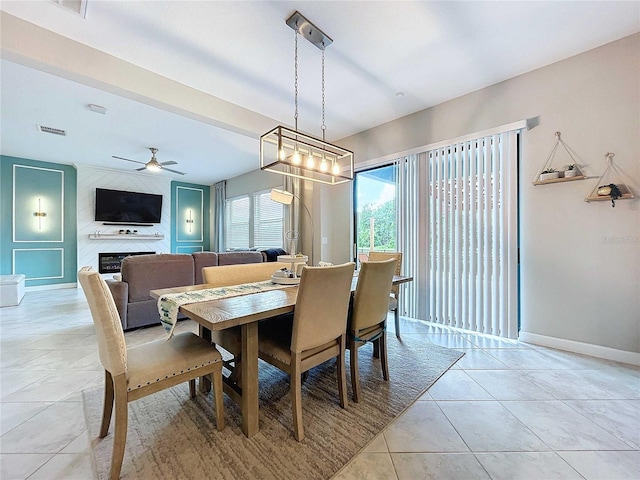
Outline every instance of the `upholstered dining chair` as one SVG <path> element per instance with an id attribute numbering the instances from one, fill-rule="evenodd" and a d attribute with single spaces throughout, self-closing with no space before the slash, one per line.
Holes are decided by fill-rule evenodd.
<path id="1" fill-rule="evenodd" d="M 394 312 L 395 328 L 396 337 L 400 340 L 400 323 L 399 300 L 399 284 L 391 287 L 389 305 L 388 309 Z M 401 275 L 402 257 L 402 252 L 383 252 L 371 251 L 368 255 L 368 261 L 381 261 L 393 258 L 397 261 L 395 275 Z"/>
<path id="2" fill-rule="evenodd" d="M 99 274 L 90 267 L 82 267 L 77 275 L 88 302 L 96 331 L 100 359 L 105 371 L 105 390 L 103 414 L 99 437 L 103 438 L 107 435 L 115 403 L 115 432 L 110 474 L 110 480 L 118 479 L 123 462 L 128 422 L 128 403 L 164 389 L 189 381 L 191 398 L 196 397 L 195 378 L 212 374 L 217 430 L 224 430 L 224 420 L 221 353 L 212 344 L 189 332 L 175 335 L 169 340 L 163 339 L 128 348 L 125 343 L 125 338 L 116 306 L 109 289 Z"/>
<path id="3" fill-rule="evenodd" d="M 347 397 L 345 362 L 346 334 L 347 316 L 351 294 L 351 285 L 355 264 L 347 263 L 342 265 L 303 268 L 292 322 L 268 320 L 259 325 L 259 358 L 290 374 L 294 437 L 301 442 L 304 438 L 302 415 L 301 377 L 304 372 L 333 358 L 337 358 L 337 372 L 340 407 L 346 408 L 348 402 Z"/>
<path id="4" fill-rule="evenodd" d="M 386 332 L 386 319 L 389 309 L 388 296 L 396 269 L 396 260 L 392 258 L 387 260 L 378 262 L 371 261 L 362 262 L 348 323 L 348 329 L 350 360 L 350 368 L 354 402 L 359 402 L 360 392 L 358 349 L 368 342 L 378 341 L 383 377 L 384 381 L 389 379 Z"/>
<path id="5" fill-rule="evenodd" d="M 212 288 L 219 287 L 224 287 L 270 280 L 272 274 L 277 270 L 290 267 L 291 263 L 269 262 L 250 264 L 238 264 L 206 267 L 202 267 L 202 277 L 205 284 Z M 211 331 L 211 337 L 212 341 L 223 348 L 232 355 L 233 359 L 224 361 L 224 365 L 230 373 L 229 380 L 234 383 L 241 384 L 241 355 L 240 326 Z"/>

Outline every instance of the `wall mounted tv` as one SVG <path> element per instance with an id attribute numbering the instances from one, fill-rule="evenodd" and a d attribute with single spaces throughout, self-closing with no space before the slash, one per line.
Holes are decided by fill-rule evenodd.
<path id="1" fill-rule="evenodd" d="M 161 222 L 162 199 L 162 195 L 108 189 L 96 188 L 95 209 L 95 221 L 100 221 L 106 224 L 141 225 L 157 224 Z"/>

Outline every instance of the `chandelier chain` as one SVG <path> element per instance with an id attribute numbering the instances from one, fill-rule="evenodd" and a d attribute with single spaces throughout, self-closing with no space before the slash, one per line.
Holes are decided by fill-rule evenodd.
<path id="1" fill-rule="evenodd" d="M 324 45 L 323 43 L 322 54 L 322 126 L 321 124 L 323 142 L 325 140 L 325 133 L 326 129 L 325 118 L 325 52 Z"/>
<path id="2" fill-rule="evenodd" d="M 294 64 L 295 76 L 294 80 L 295 100 L 295 115 L 294 113 L 295 129 L 297 132 L 298 128 L 298 35 L 298 31 L 296 27 L 295 32 L 295 57 Z"/>

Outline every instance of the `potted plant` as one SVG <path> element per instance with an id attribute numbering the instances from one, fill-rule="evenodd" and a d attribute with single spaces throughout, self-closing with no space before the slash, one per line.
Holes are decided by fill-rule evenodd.
<path id="1" fill-rule="evenodd" d="M 541 172 L 540 177 L 539 175 L 540 181 L 544 181 L 559 178 L 561 173 L 552 168 L 547 168 Z"/>
<path id="2" fill-rule="evenodd" d="M 567 178 L 573 177 L 581 175 L 580 171 L 578 168 L 576 164 L 569 164 L 564 167 L 564 177 Z"/>

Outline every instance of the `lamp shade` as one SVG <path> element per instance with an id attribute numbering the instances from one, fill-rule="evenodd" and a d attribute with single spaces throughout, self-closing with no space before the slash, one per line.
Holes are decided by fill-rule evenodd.
<path id="1" fill-rule="evenodd" d="M 292 193 L 278 189 L 274 188 L 271 191 L 270 196 L 271 200 L 281 204 L 288 205 L 292 203 L 294 196 Z"/>

